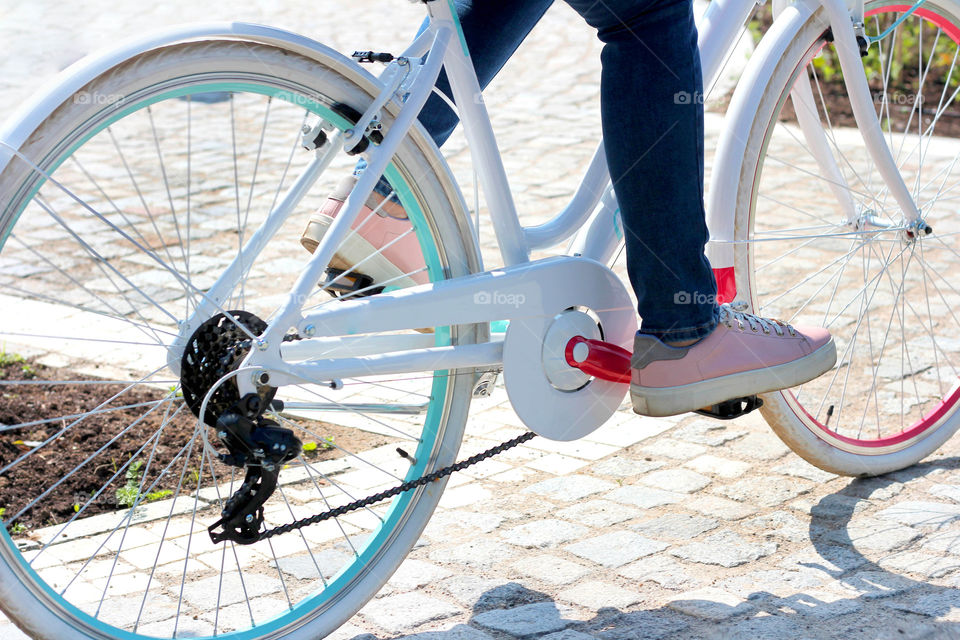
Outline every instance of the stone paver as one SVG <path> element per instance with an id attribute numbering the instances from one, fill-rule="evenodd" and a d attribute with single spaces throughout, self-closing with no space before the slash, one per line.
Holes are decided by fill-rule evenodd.
<path id="1" fill-rule="evenodd" d="M 425 632 L 403 637 L 402 640 L 491 640 L 492 637 L 488 634 L 471 627 L 464 625 L 458 625 L 448 630 L 442 631 Z M 353 640 L 363 640 L 363 638 L 357 638 Z"/>
<path id="2" fill-rule="evenodd" d="M 550 519 L 543 519 L 517 526 L 503 532 L 503 538 L 512 544 L 527 548 L 539 548 L 557 545 L 568 541 L 577 539 L 590 530 L 586 527 L 563 521 Z"/>
<path id="3" fill-rule="evenodd" d="M 617 486 L 612 483 L 598 478 L 580 475 L 570 475 L 545 480 L 530 486 L 523 491 L 567 502 L 571 502 Z"/>
<path id="4" fill-rule="evenodd" d="M 770 542 L 753 542 L 732 531 L 726 530 L 711 535 L 698 542 L 670 549 L 671 554 L 683 559 L 704 564 L 718 565 L 726 567 L 735 567 L 758 559 L 771 554 L 776 550 L 777 544 Z"/>
<path id="5" fill-rule="evenodd" d="M 540 555 L 538 556 L 530 556 L 517 561 L 513 566 L 523 573 L 540 581 L 551 584 L 560 585 L 572 583 L 591 573 L 591 569 L 556 556 Z"/>
<path id="6" fill-rule="evenodd" d="M 611 500 L 635 506 L 644 509 L 650 509 L 659 506 L 681 502 L 684 496 L 680 493 L 638 485 L 636 486 L 625 486 L 608 493 L 605 497 Z"/>
<path id="7" fill-rule="evenodd" d="M 700 516 L 684 514 L 668 514 L 663 516 L 638 523 L 631 526 L 632 529 L 645 536 L 678 540 L 687 540 L 719 526 L 717 520 Z"/>
<path id="8" fill-rule="evenodd" d="M 617 531 L 593 538 L 587 539 L 565 547 L 566 550 L 580 557 L 610 568 L 615 568 L 644 556 L 663 550 L 667 544 L 625 531 Z"/>
<path id="9" fill-rule="evenodd" d="M 683 493 L 695 493 L 709 484 L 711 480 L 703 475 L 687 469 L 665 469 L 652 472 L 647 474 L 640 479 L 642 483 L 652 486 Z"/>
<path id="10" fill-rule="evenodd" d="M 723 478 L 736 478 L 744 474 L 750 469 L 750 464 L 731 459 L 718 457 L 710 454 L 705 454 L 687 462 L 684 466 L 700 473 L 714 475 Z"/>
<path id="11" fill-rule="evenodd" d="M 693 567 L 674 558 L 663 554 L 656 554 L 638 560 L 622 567 L 617 570 L 618 574 L 632 580 L 640 582 L 652 581 L 668 589 L 674 590 L 695 586 L 699 581 L 693 577 Z"/>
<path id="12" fill-rule="evenodd" d="M 700 590 L 687 592 L 677 595 L 668 602 L 670 608 L 695 617 L 716 621 L 745 613 L 754 608 L 752 604 L 743 601 L 739 598 L 720 589 L 709 587 Z"/>
<path id="13" fill-rule="evenodd" d="M 459 614 L 459 608 L 449 603 L 414 592 L 400 594 L 378 598 L 367 604 L 360 612 L 360 616 L 372 623 L 391 632 L 400 632 L 415 628 L 425 623 L 453 616 Z"/>
<path id="14" fill-rule="evenodd" d="M 602 527 L 612 525 L 636 517 L 638 513 L 636 509 L 605 500 L 591 500 L 591 501 L 579 503 L 563 509 L 557 512 L 556 516 L 572 521 L 596 527 Z"/>
<path id="15" fill-rule="evenodd" d="M 489 611 L 475 616 L 474 621 L 482 627 L 504 632 L 516 638 L 523 638 L 534 637 L 562 629 L 570 625 L 572 621 L 564 618 L 562 609 L 556 603 L 538 603 L 518 607 L 511 609 L 501 609 Z"/>
<path id="16" fill-rule="evenodd" d="M 817 469 L 791 453 L 756 413 L 726 424 L 690 414 L 662 420 L 635 416 L 626 407 L 594 433 L 575 443 L 532 442 L 456 476 L 418 545 L 376 598 L 329 638 L 333 640 L 649 640 L 814 638 L 827 640 L 955 637 L 960 623 L 960 442 L 950 441 L 927 462 L 889 477 L 851 480 Z M 599 43 L 565 4 L 557 2 L 485 94 L 524 221 L 541 220 L 563 206 L 591 154 L 599 128 Z M 186 20 L 237 19 L 302 26 L 315 24 L 315 7 L 302 3 L 275 4 L 244 0 L 226 4 L 73 2 L 70 22 L 47 19 L 62 9 L 50 0 L 39 0 L 0 8 L 0 37 L 15 55 L 0 58 L 0 95 L 4 111 L 23 100 L 35 85 L 110 37 Z M 248 546 L 235 550 L 239 557 L 261 563 L 244 583 L 256 614 L 283 602 L 282 592 L 273 591 L 278 566 L 294 595 L 316 589 L 317 575 L 352 552 L 347 546 L 309 554 L 277 537 L 277 559 Z M 312 34 L 344 51 L 372 44 L 399 51 L 418 24 L 422 13 L 403 1 L 359 0 L 338 5 L 338 19 L 357 26 Z M 461 457 L 522 432 L 522 423 L 509 407 L 501 382 L 492 398 L 475 401 Z M 204 621 L 216 603 L 220 553 L 202 554 L 184 597 Z M 166 594 L 149 598 L 141 631 L 167 632 L 177 604 Z M 138 587 L 141 570 L 154 564 L 148 554 L 125 554 L 114 590 Z M 445 146 L 448 161 L 464 186 L 471 182 L 465 138 L 458 131 Z M 50 549 L 50 557 L 75 569 L 90 540 L 77 539 Z M 228 576 L 222 616 L 247 616 L 235 579 Z M 101 615 L 108 623 L 125 609 L 141 606 L 137 595 L 126 595 L 108 603 Z M 340 533 L 320 525 L 303 531 L 308 541 L 319 544 Z M 85 571 L 82 588 L 95 591 L 105 568 L 95 563 Z M 26 277 L 37 267 L 0 262 L 2 277 Z M 355 469 L 339 477 L 368 487 L 383 480 Z M 708 150 L 723 125 L 717 114 L 706 113 Z M 26 637 L 0 617 L 0 639 Z M 359 516 L 344 528 L 360 543 L 364 524 Z M 277 269 L 299 268 L 289 255 L 277 255 Z M 494 245 L 485 227 L 480 238 L 485 251 Z M 156 281 L 157 272 L 149 270 L 138 276 L 145 283 Z M 64 359 L 47 352 L 45 361 L 61 366 Z M 381 15 L 380 25 L 368 25 L 371 10 Z M 91 535 L 104 530 L 91 518 Z"/>
<path id="17" fill-rule="evenodd" d="M 617 609 L 624 609 L 641 601 L 643 596 L 635 590 L 625 589 L 609 582 L 594 581 L 585 581 L 562 591 L 557 596 L 563 601 L 592 610 L 598 610 L 611 607 Z"/>

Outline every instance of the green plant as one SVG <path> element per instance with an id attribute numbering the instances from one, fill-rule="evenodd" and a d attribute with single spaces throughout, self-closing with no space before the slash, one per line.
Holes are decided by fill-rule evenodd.
<path id="1" fill-rule="evenodd" d="M 0 367 L 4 367 L 16 364 L 23 363 L 24 359 L 21 355 L 9 352 L 4 348 L 0 348 Z"/>
<path id="2" fill-rule="evenodd" d="M 303 452 L 309 452 L 317 450 L 324 451 L 334 448 L 334 441 L 332 437 L 324 437 L 320 442 L 310 441 L 303 443 L 302 448 Z"/>
<path id="3" fill-rule="evenodd" d="M 143 462 L 138 460 L 131 463 L 125 473 L 126 482 L 124 486 L 116 490 L 116 496 L 117 504 L 124 507 L 132 507 L 142 498 L 142 502 L 150 502 L 166 498 L 173 494 L 171 490 L 160 490 L 154 491 L 144 494 L 140 494 L 140 487 L 143 470 Z"/>
<path id="4" fill-rule="evenodd" d="M 943 35 L 937 38 L 937 28 L 928 21 L 911 18 L 898 25 L 896 29 L 879 41 L 872 41 L 863 60 L 864 70 L 870 86 L 875 89 L 885 86 L 890 78 L 899 78 L 899 86 L 889 86 L 887 91 L 895 93 L 897 101 L 906 101 L 909 106 L 911 96 L 916 89 L 915 83 L 921 74 L 925 74 L 925 84 L 945 85 L 952 90 L 960 84 L 960 74 L 953 70 L 953 53 L 956 45 L 952 39 Z M 811 63 L 817 71 L 818 80 L 825 83 L 842 82 L 842 72 L 833 45 L 828 44 L 819 51 Z M 748 24 L 748 29 L 756 45 L 772 23 L 770 4 L 763 4 Z M 901 14 L 894 12 L 886 12 L 866 20 L 865 29 L 868 38 L 875 37 L 885 32 Z"/>
<path id="5" fill-rule="evenodd" d="M 10 532 L 14 534 L 20 534 L 26 532 L 27 528 L 22 522 L 16 522 L 9 526 Z M 0 519 L 4 516 L 6 509 L 5 507 L 0 507 Z"/>
<path id="6" fill-rule="evenodd" d="M 19 365 L 22 373 L 28 378 L 32 378 L 36 376 L 36 370 L 26 361 L 24 357 L 18 354 L 9 352 L 4 348 L 0 348 L 0 368 L 5 368 Z M 4 373 L 0 371 L 0 378 L 6 377 Z"/>

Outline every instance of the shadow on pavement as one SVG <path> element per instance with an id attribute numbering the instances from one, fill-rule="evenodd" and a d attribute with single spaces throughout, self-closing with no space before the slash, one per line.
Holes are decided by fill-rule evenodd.
<path id="1" fill-rule="evenodd" d="M 960 505 L 938 510 L 934 501 L 905 500 L 880 510 L 883 517 L 853 518 L 877 500 L 882 505 L 910 480 L 960 468 L 960 458 L 948 458 L 920 464 L 886 476 L 852 480 L 841 490 L 823 497 L 811 510 L 808 535 L 814 551 L 788 555 L 775 563 L 783 577 L 775 594 L 760 589 L 742 597 L 704 597 L 704 590 L 690 593 L 698 599 L 678 599 L 657 608 L 600 608 L 592 619 L 578 620 L 574 608 L 512 581 L 487 590 L 474 601 L 470 621 L 444 630 L 389 637 L 393 640 L 499 640 L 511 638 L 562 640 L 675 640 L 695 638 L 755 640 L 805 638 L 816 639 L 871 640 L 960 638 L 960 589 L 943 583 L 960 585 L 960 525 Z M 790 588 L 789 576 L 821 577 L 814 586 Z M 906 575 L 947 576 L 940 585 Z M 649 594 L 658 601 L 671 592 L 658 586 Z M 941 485 L 955 490 L 954 503 L 960 503 L 960 486 Z M 364 633 L 352 640 L 377 640 L 376 636 Z M 909 526 L 921 535 L 909 540 Z M 749 578 L 750 568 L 738 575 Z M 756 570 L 771 570 L 768 564 Z"/>

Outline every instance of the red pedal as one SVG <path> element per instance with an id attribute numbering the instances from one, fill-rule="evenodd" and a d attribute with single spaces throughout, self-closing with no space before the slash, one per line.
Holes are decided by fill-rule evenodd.
<path id="1" fill-rule="evenodd" d="M 598 340 L 584 338 L 583 336 L 574 336 L 567 344 L 565 350 L 565 357 L 567 364 L 597 378 L 609 381 L 623 383 L 629 383 L 631 379 L 631 371 L 630 362 L 632 353 L 616 345 Z M 585 348 L 578 345 L 585 345 Z"/>

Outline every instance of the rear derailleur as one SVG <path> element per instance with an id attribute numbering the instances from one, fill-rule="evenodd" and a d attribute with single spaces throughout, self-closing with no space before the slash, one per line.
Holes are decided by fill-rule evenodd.
<path id="1" fill-rule="evenodd" d="M 258 394 L 249 394 L 242 398 L 218 418 L 216 424 L 217 434 L 230 453 L 217 455 L 224 464 L 247 470 L 241 488 L 226 501 L 221 518 L 207 529 L 213 543 L 229 540 L 242 544 L 258 542 L 263 521 L 263 505 L 276 489 L 280 469 L 285 463 L 299 456 L 302 443 L 291 431 L 262 416 L 265 404 Z M 280 405 L 275 399 L 270 405 Z"/>

